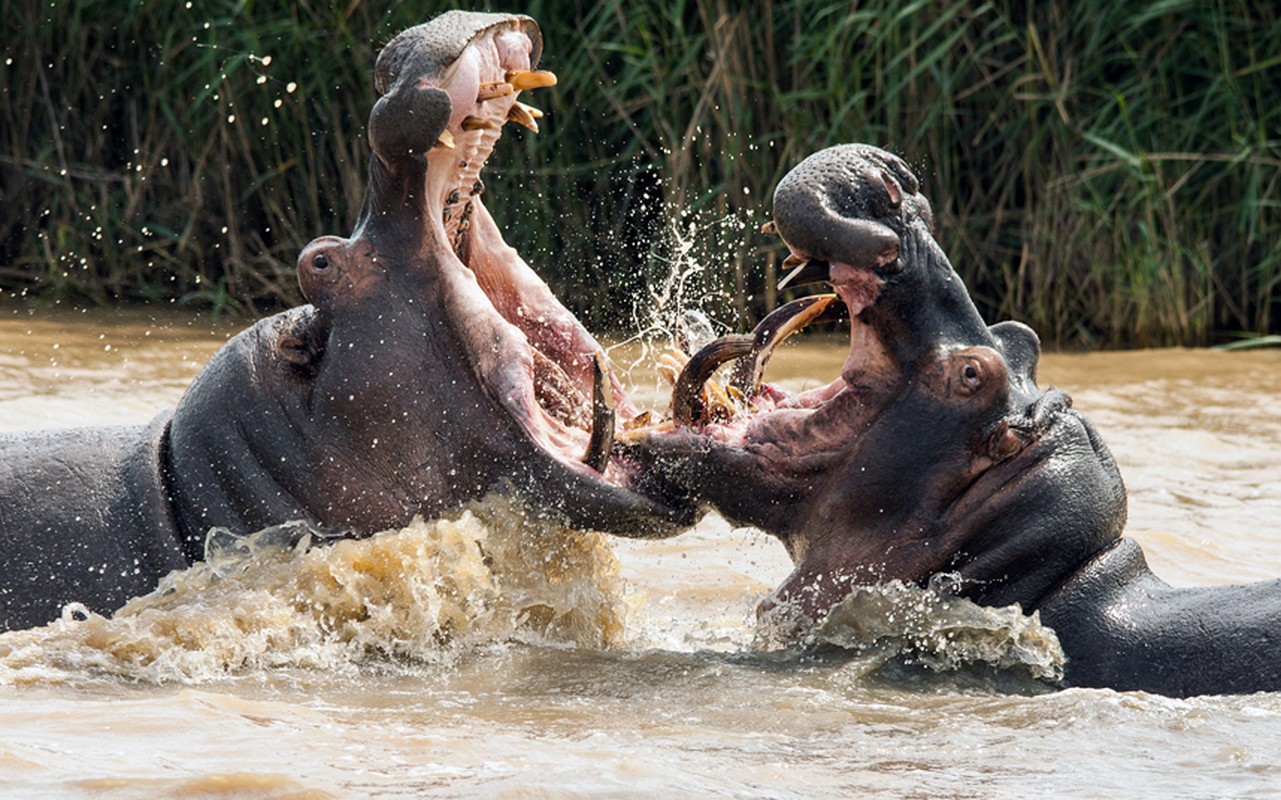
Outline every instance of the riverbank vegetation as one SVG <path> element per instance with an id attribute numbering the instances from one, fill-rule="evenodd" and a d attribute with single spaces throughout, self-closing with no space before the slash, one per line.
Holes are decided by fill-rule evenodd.
<path id="1" fill-rule="evenodd" d="M 780 244 L 760 231 L 776 180 L 808 153 L 837 142 L 864 141 L 890 148 L 913 163 L 936 210 L 937 235 L 988 319 L 1024 319 L 1049 341 L 1066 346 L 1205 344 L 1235 332 L 1281 332 L 1281 20 L 1276 4 L 1260 0 L 1155 2 L 886 2 L 675 0 L 530 1 L 496 6 L 529 13 L 541 23 L 546 43 L 543 63 L 561 82 L 528 98 L 548 112 L 541 135 L 509 130 L 487 171 L 487 201 L 510 240 L 592 328 L 620 330 L 634 324 L 633 309 L 650 304 L 700 304 L 727 327 L 748 325 L 776 303 Z M 368 153 L 364 136 L 376 50 L 396 32 L 451 6 L 433 3 L 275 3 L 217 0 L 74 3 L 0 0 L 6 27 L 0 81 L 0 292 L 91 304 L 138 300 L 265 308 L 298 301 L 292 266 L 300 246 L 319 233 L 349 233 L 360 202 Z"/>

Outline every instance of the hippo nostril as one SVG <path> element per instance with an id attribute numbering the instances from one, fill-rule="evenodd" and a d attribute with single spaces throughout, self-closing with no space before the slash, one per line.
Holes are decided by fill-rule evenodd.
<path id="1" fill-rule="evenodd" d="M 330 260 L 327 254 L 323 253 L 317 253 L 312 260 L 312 266 L 315 270 L 322 271 L 326 269 L 330 266 Z"/>
<path id="2" fill-rule="evenodd" d="M 1071 407 L 1072 403 L 1071 397 L 1064 391 L 1052 389 L 1043 394 L 1032 406 L 1039 412 L 1033 416 L 1058 413 Z"/>
<path id="3" fill-rule="evenodd" d="M 1052 422 L 1057 415 L 1071 407 L 1072 403 L 1070 395 L 1060 390 L 1052 389 L 1043 394 L 1027 407 L 1026 415 L 1031 421 L 1033 429 L 1042 430 Z"/>

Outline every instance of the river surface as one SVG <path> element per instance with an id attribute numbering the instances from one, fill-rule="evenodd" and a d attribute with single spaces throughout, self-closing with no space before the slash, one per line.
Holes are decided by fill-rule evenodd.
<path id="1" fill-rule="evenodd" d="M 781 545 L 712 517 L 687 534 L 660 542 L 627 541 L 539 526 L 497 500 L 368 540 L 302 552 L 266 542 L 166 578 L 166 591 L 134 601 L 113 619 L 65 620 L 39 630 L 0 635 L 0 797 L 136 798 L 559 797 L 1275 797 L 1281 790 L 1281 694 L 1176 700 L 1139 693 L 1048 688 L 1046 631 L 1028 623 L 941 611 L 910 591 L 878 595 L 861 613 L 886 625 L 927 623 L 925 633 L 885 640 L 854 657 L 770 652 L 757 640 L 753 607 L 790 569 Z M 1281 577 L 1281 352 L 1163 351 L 1045 356 L 1039 382 L 1067 390 L 1098 425 L 1120 464 L 1130 492 L 1130 535 L 1141 541 L 1156 572 L 1179 586 Z M 37 313 L 0 306 L 0 431 L 140 422 L 175 402 L 204 361 L 239 327 L 233 323 L 145 313 Z M 772 361 L 770 378 L 794 389 L 832 379 L 844 357 L 843 344 L 819 341 L 790 346 Z M 947 626 L 985 628 L 991 647 L 958 654 L 929 639 Z M 658 392 L 642 367 L 630 375 L 646 398 Z"/>

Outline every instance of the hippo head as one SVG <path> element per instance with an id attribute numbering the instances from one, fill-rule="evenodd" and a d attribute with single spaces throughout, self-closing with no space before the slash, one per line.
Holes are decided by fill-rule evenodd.
<path id="1" fill-rule="evenodd" d="M 635 535 L 672 534 L 690 521 L 691 509 L 668 507 L 627 489 L 631 470 L 625 459 L 610 459 L 614 421 L 636 415 L 609 368 L 600 346 L 502 237 L 482 201 L 481 171 L 508 120 L 536 131 L 541 113 L 517 100 L 525 91 L 555 84 L 552 73 L 535 70 L 543 44 L 536 22 L 518 15 L 449 12 L 392 38 L 378 57 L 374 81 L 379 94 L 367 130 L 373 153 L 365 201 L 353 235 L 318 237 L 298 257 L 298 282 L 311 305 L 265 321 L 216 356 L 178 409 L 171 435 L 173 490 L 182 509 L 196 509 L 182 525 L 193 543 L 214 525 L 241 532 L 299 517 L 342 531 L 365 533 L 405 524 L 414 514 L 432 515 L 505 486 L 522 494 L 536 510 L 559 514 L 578 526 Z M 204 454 L 224 453 L 216 471 Z"/>
<path id="2" fill-rule="evenodd" d="M 509 482 L 541 508 L 558 510 L 578 525 L 636 535 L 675 532 L 689 512 L 662 506 L 628 490 L 628 464 L 609 461 L 615 415 L 628 419 L 636 413 L 610 372 L 601 347 L 502 237 L 482 202 L 481 170 L 508 120 L 537 131 L 541 113 L 517 100 L 523 91 L 555 84 L 554 74 L 535 69 L 543 45 L 537 24 L 525 16 L 451 12 L 397 35 L 379 54 L 374 82 L 381 95 L 370 116 L 369 135 L 374 155 L 365 206 L 352 238 L 322 237 L 302 251 L 298 269 L 303 291 L 316 308 L 327 342 L 311 367 L 314 391 L 357 444 L 381 432 L 380 446 L 392 449 L 394 460 L 362 467 L 392 473 L 400 508 L 406 498 L 429 498 L 423 510 L 479 494 L 501 481 Z"/>
<path id="3" fill-rule="evenodd" d="M 674 426 L 631 445 L 645 463 L 649 491 L 677 502 L 709 503 L 733 521 L 758 526 L 783 540 L 796 569 L 759 609 L 784 633 L 817 621 L 855 585 L 891 579 L 922 583 L 945 574 L 952 589 L 980 602 L 1032 606 L 1082 561 L 1121 535 L 1126 497 L 1114 462 L 1089 421 L 1071 408 L 1067 394 L 1040 390 L 1035 382 L 1040 343 L 1030 328 L 1014 322 L 985 326 L 955 271 L 932 237 L 930 208 L 907 164 L 882 150 L 851 144 L 816 153 L 787 175 L 776 189 L 773 226 L 791 250 L 789 280 L 825 280 L 836 292 L 789 303 L 765 319 L 752 335 L 722 337 L 692 356 L 677 382 L 673 399 Z M 850 317 L 851 347 L 839 378 L 827 386 L 792 395 L 760 382 L 764 364 L 780 340 L 806 323 L 844 315 Z M 737 391 L 721 392 L 707 378 L 726 361 L 736 361 L 729 380 Z"/>

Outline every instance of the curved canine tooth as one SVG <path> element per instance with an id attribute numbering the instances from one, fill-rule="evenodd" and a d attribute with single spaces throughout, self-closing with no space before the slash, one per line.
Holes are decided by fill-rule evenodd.
<path id="1" fill-rule="evenodd" d="M 512 94 L 515 90 L 513 85 L 504 81 L 489 82 L 481 83 L 478 92 L 477 101 L 482 102 Z"/>
<path id="2" fill-rule="evenodd" d="M 452 133 L 448 130 L 443 130 L 438 139 L 437 145 L 445 147 L 447 149 L 455 149 L 455 142 Z"/>
<path id="3" fill-rule="evenodd" d="M 518 102 L 513 104 L 508 113 L 507 119 L 521 125 L 535 133 L 539 133 L 539 127 L 530 107 Z"/>
<path id="4" fill-rule="evenodd" d="M 692 424 L 701 417 L 701 397 L 704 386 L 717 368 L 728 361 L 751 354 L 754 343 L 753 335 L 733 334 L 721 337 L 707 344 L 689 359 L 677 380 L 672 394 L 672 416 L 678 423 Z"/>
<path id="5" fill-rule="evenodd" d="M 464 131 L 487 130 L 496 129 L 497 125 L 489 120 L 474 116 L 467 116 L 461 121 L 461 126 Z"/>
<path id="6" fill-rule="evenodd" d="M 821 321 L 830 321 L 842 318 L 846 312 L 846 307 L 835 294 L 822 294 L 798 299 L 778 308 L 765 317 L 756 327 L 751 335 L 753 342 L 748 358 L 744 358 L 735 366 L 730 385 L 748 397 L 752 397 L 759 393 L 764 369 L 774 350 L 781 342 L 810 324 Z"/>
<path id="7" fill-rule="evenodd" d="M 786 270 L 792 270 L 777 284 L 777 289 L 781 290 L 792 283 L 800 284 L 829 281 L 830 275 L 830 265 L 825 261 L 804 259 L 792 254 L 784 261 L 782 266 Z"/>
<path id="8" fill-rule="evenodd" d="M 778 232 L 776 223 L 772 220 L 763 224 L 760 229 L 761 233 L 768 234 L 777 234 Z"/>
<path id="9" fill-rule="evenodd" d="M 592 428 L 588 447 L 582 461 L 598 473 L 603 473 L 607 467 L 614 441 L 615 415 L 612 387 L 608 365 L 603 354 L 597 351 L 593 356 Z"/>
<path id="10" fill-rule="evenodd" d="M 506 81 L 512 85 L 517 91 L 555 86 L 557 83 L 557 79 L 553 72 L 542 70 L 515 70 L 506 73 Z"/>

